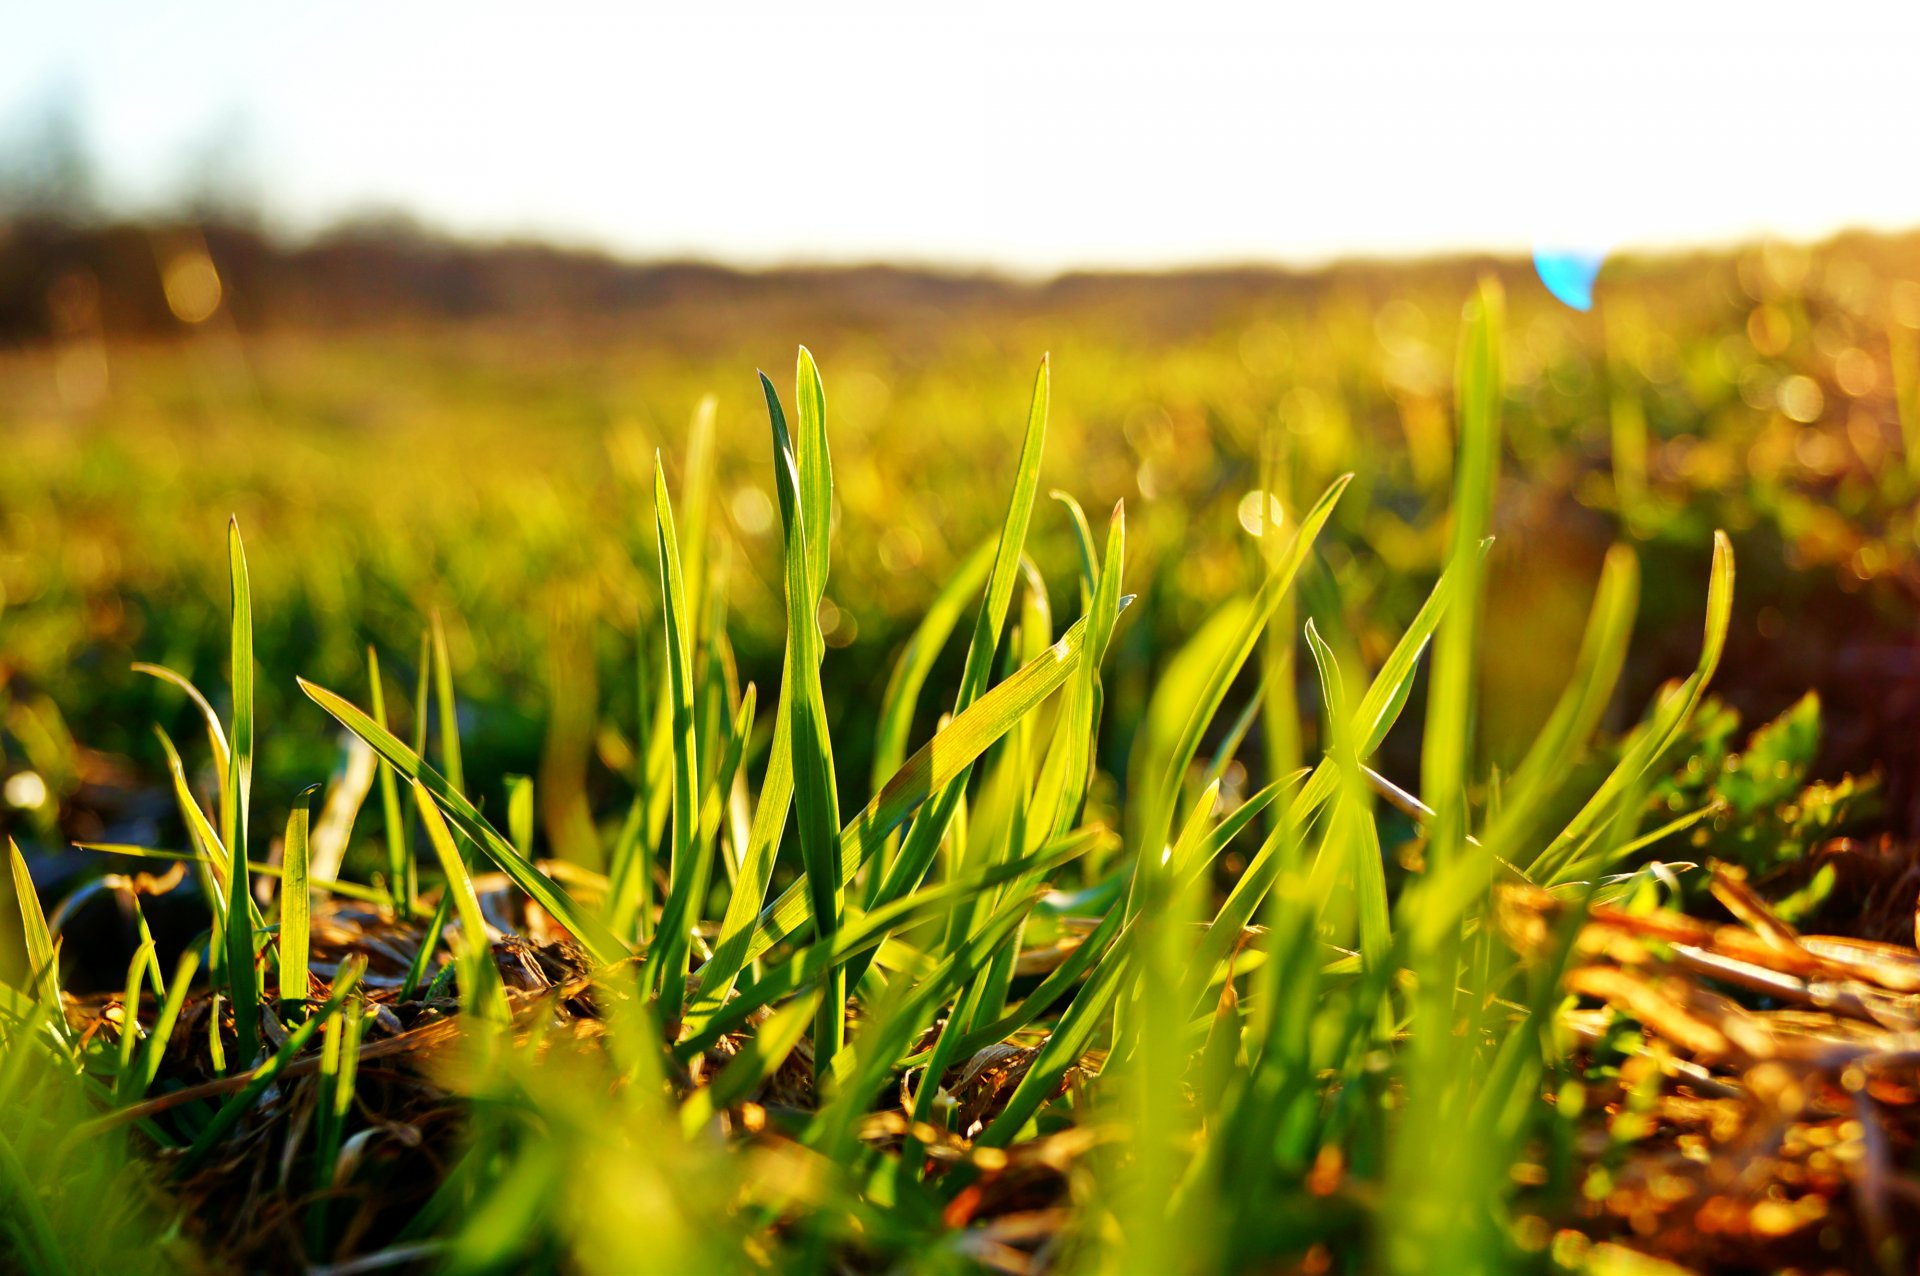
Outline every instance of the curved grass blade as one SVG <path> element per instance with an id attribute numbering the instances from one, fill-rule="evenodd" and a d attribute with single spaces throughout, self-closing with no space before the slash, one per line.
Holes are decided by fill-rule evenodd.
<path id="1" fill-rule="evenodd" d="M 346 699 L 301 677 L 297 681 L 303 693 L 371 747 L 402 775 L 421 784 L 451 821 L 474 842 L 483 855 L 568 931 L 596 961 L 609 965 L 632 956 L 628 949 L 600 920 L 584 909 L 547 876 L 521 858 L 503 836 L 489 824 L 459 790 L 415 753 Z"/>
<path id="2" fill-rule="evenodd" d="M 135 662 L 130 665 L 132 670 L 166 681 L 182 690 L 200 711 L 206 726 L 216 770 L 216 783 L 224 798 L 231 755 L 225 733 L 217 715 L 205 697 L 191 681 L 165 666 L 144 662 Z"/>

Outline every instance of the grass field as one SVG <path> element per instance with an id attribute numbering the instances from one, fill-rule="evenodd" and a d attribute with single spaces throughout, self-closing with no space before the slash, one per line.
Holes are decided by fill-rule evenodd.
<path id="1" fill-rule="evenodd" d="M 1398 1271 L 1904 1270 L 1920 1251 L 1914 930 L 1920 554 L 1920 252 L 1909 239 L 1610 264 L 1593 314 L 1564 309 L 1513 263 L 1348 267 L 1323 275 L 1065 280 L 1046 286 L 797 279 L 745 300 L 695 288 L 611 317 L 504 314 L 299 324 L 238 289 L 196 323 L 123 331 L 99 305 L 0 355 L 0 758 L 12 870 L 0 914 L 0 1247 L 25 1271 Z"/>

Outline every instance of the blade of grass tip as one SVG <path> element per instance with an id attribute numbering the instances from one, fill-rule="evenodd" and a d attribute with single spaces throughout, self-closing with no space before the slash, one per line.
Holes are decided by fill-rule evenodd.
<path id="1" fill-rule="evenodd" d="M 1730 623 L 1735 572 L 1732 545 L 1724 532 L 1716 531 L 1701 655 L 1693 673 L 1678 688 L 1663 690 L 1645 728 L 1581 810 L 1542 852 L 1526 867 L 1529 875 L 1544 885 L 1553 885 L 1584 842 L 1602 828 L 1621 799 L 1666 752 L 1691 719 L 1719 664 Z"/>
<path id="2" fill-rule="evenodd" d="M 1352 477 L 1350 473 L 1335 480 L 1302 519 L 1290 545 L 1269 574 L 1202 689 L 1167 760 L 1165 771 L 1147 796 L 1148 812 L 1142 826 L 1141 855 L 1156 855 L 1166 846 L 1182 784 L 1205 732 L 1252 651 L 1262 631 L 1287 593 Z"/>
<path id="3" fill-rule="evenodd" d="M 817 986 L 783 1006 L 758 1027 L 721 1071 L 706 1085 L 691 1092 L 680 1107 L 680 1122 L 683 1135 L 690 1140 L 718 1114 L 744 1099 L 772 1077 L 803 1036 L 809 1022 L 816 1016 L 822 992 Z"/>
<path id="4" fill-rule="evenodd" d="M 955 715 L 962 715 L 986 690 L 1017 580 L 1038 482 L 1050 404 L 1050 356 L 1043 356 L 1035 379 L 1028 418 L 1008 509 L 999 537 L 985 595 L 976 618 L 955 703 Z M 956 810 L 971 767 L 960 768 L 953 783 L 942 787 L 913 819 L 899 854 L 890 866 L 874 899 L 876 903 L 895 898 L 917 886 L 930 868 Z M 856 983 L 864 972 L 863 964 L 850 973 Z"/>
<path id="5" fill-rule="evenodd" d="M 1100 564 L 1090 523 L 1082 506 L 1069 492 L 1057 488 L 1049 490 L 1048 497 L 1061 503 L 1067 508 L 1075 537 L 1081 565 L 1081 602 L 1084 609 L 1090 606 L 1100 573 Z"/>
<path id="6" fill-rule="evenodd" d="M 160 665 L 143 662 L 133 662 L 131 670 L 166 681 L 182 690 L 199 710 L 205 723 L 216 772 L 216 783 L 224 795 L 227 782 L 227 771 L 230 764 L 230 751 L 224 730 L 213 708 L 196 686 L 188 679 L 172 670 Z"/>
<path id="7" fill-rule="evenodd" d="M 307 1048 L 314 1036 L 345 1004 L 354 991 L 366 965 L 364 957 L 356 955 L 347 960 L 336 977 L 329 997 L 316 1013 L 292 1030 L 285 1041 L 266 1062 L 252 1071 L 245 1087 L 228 1098 L 201 1130 L 175 1167 L 175 1179 L 184 1179 L 196 1170 L 294 1058 Z"/>
<path id="8" fill-rule="evenodd" d="M 378 768 L 387 856 L 388 888 L 395 914 L 403 918 L 410 915 L 415 901 L 417 885 L 394 769 L 383 761 Z M 373 721 L 383 729 L 387 726 L 383 684 L 376 650 L 370 643 L 367 652 L 371 693 L 370 708 Z"/>
<path id="9" fill-rule="evenodd" d="M 462 1013 L 504 1024 L 509 1017 L 504 991 L 494 965 L 488 931 L 478 898 L 451 831 L 428 789 L 416 779 L 412 786 L 422 823 L 439 860 L 461 929 L 460 994 Z"/>
<path id="10" fill-rule="evenodd" d="M 232 759 L 222 812 L 232 820 L 223 837 L 228 852 L 227 973 L 237 1038 L 242 1058 L 250 1062 L 259 1047 L 259 976 L 256 968 L 248 860 L 251 784 L 255 736 L 252 620 L 249 578 L 237 518 L 229 524 L 229 556 L 232 613 L 231 617 Z"/>
<path id="11" fill-rule="evenodd" d="M 689 923 L 699 808 L 699 743 L 696 729 L 686 597 L 665 474 L 656 453 L 655 488 L 655 523 L 657 556 L 663 595 L 663 619 L 667 657 L 673 755 L 673 785 L 671 795 L 671 857 L 669 863 L 669 888 L 649 962 L 649 978 L 654 989 L 669 998 L 669 1014 L 677 1018 L 689 957 Z"/>
<path id="12" fill-rule="evenodd" d="M 448 779 L 426 763 L 415 753 L 344 698 L 300 677 L 300 690 L 411 781 L 418 781 L 432 796 L 439 808 L 455 823 L 489 861 L 535 901 L 600 964 L 614 964 L 632 955 L 597 916 L 587 911 L 551 879 L 523 859 Z"/>
<path id="13" fill-rule="evenodd" d="M 55 944 L 22 853 L 13 839 L 8 837 L 9 877 L 22 926 L 27 965 L 20 987 L 40 1001 L 53 1005 L 59 1003 L 59 977 Z"/>
<path id="14" fill-rule="evenodd" d="M 181 955 L 168 991 L 154 1024 L 143 1046 L 134 1088 L 121 1097 L 129 1104 L 142 1098 L 155 1079 L 188 994 L 191 981 L 198 969 L 200 960 L 198 949 L 189 947 Z"/>
<path id="15" fill-rule="evenodd" d="M 139 1025 L 138 1010 L 147 963 L 153 958 L 154 944 L 148 939 L 138 949 L 129 965 L 122 999 L 118 1047 L 112 1090 L 116 1104 L 121 1103 L 130 1079 L 134 1074 Z"/>
<path id="16" fill-rule="evenodd" d="M 311 927 L 311 905 L 309 885 L 309 841 L 310 807 L 313 796 L 322 786 L 316 783 L 303 790 L 296 798 L 289 814 L 283 847 L 284 876 L 280 893 L 281 903 L 279 935 L 279 994 L 283 1007 L 304 1003 L 309 990 L 309 950 Z"/>
<path id="17" fill-rule="evenodd" d="M 1341 790 L 1328 840 L 1333 841 L 1335 828 L 1345 848 L 1357 912 L 1361 954 L 1367 970 L 1379 970 L 1387 960 L 1392 943 L 1386 884 L 1367 789 L 1351 739 L 1344 686 L 1335 656 L 1310 618 L 1304 629 L 1319 677 L 1326 714 L 1330 749 L 1341 777 Z M 1314 891 L 1315 897 L 1325 900 L 1325 891 Z M 1331 855 L 1323 861 L 1332 864 Z"/>
<path id="18" fill-rule="evenodd" d="M 761 374 L 773 437 L 775 480 L 785 536 L 784 552 L 790 669 L 796 683 L 791 722 L 796 818 L 805 882 L 818 935 L 829 943 L 840 922 L 843 902 L 839 869 L 837 785 L 818 669 L 822 653 L 818 624 L 816 580 L 824 578 L 825 556 L 812 546 L 825 540 L 827 527 L 809 528 L 806 521 L 819 497 L 803 488 L 794 444 L 771 382 Z M 834 1055 L 844 1042 L 845 972 L 837 968 L 826 975 L 813 1041 L 816 1079 L 829 1075 Z M 802 350 L 799 398 L 803 404 L 820 395 L 817 374 Z M 824 424 L 817 415 L 810 428 L 817 434 Z M 820 402 L 814 402 L 813 412 L 823 412 Z"/>

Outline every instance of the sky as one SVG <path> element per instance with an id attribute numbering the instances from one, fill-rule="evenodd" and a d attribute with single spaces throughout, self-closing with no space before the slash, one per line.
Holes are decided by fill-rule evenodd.
<path id="1" fill-rule="evenodd" d="M 943 5 L 807 3 L 501 5 L 489 3 L 155 4 L 142 0 L 15 1 L 0 41 L 0 135 L 59 100 L 71 102 L 117 206 L 159 206 L 207 159 L 246 176 L 275 224 L 302 234 L 353 212 L 402 209 L 444 229 L 480 237 L 535 236 L 642 257 L 693 256 L 746 264 L 885 260 L 1030 271 L 1401 255 L 1467 249 L 1666 247 L 1920 225 L 1920 172 L 1910 135 L 1920 102 L 1920 4 L 1855 0 L 1795 4 L 1620 0 L 1610 4 L 1373 0 L 1298 5 L 1189 0 L 1133 8 L 1117 0 Z"/>

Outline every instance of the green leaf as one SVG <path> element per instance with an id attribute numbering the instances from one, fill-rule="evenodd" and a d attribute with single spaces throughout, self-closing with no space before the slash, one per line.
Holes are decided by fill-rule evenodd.
<path id="1" fill-rule="evenodd" d="M 250 1061 L 259 1046 L 259 977 L 256 969 L 248 856 L 250 816 L 250 796 L 254 748 L 254 674 L 250 585 L 237 519 L 229 524 L 229 557 L 231 592 L 232 765 L 228 768 L 223 813 L 231 820 L 222 839 L 228 852 L 227 973 L 236 1033 L 242 1057 Z"/>
<path id="2" fill-rule="evenodd" d="M 699 744 L 695 721 L 692 663 L 685 588 L 665 476 L 656 456 L 655 487 L 656 546 L 662 589 L 673 758 L 671 805 L 672 840 L 668 892 L 649 965 L 649 978 L 655 989 L 674 990 L 676 1003 L 689 961 L 689 933 L 699 816 Z"/>
<path id="3" fill-rule="evenodd" d="M 493 959 L 486 922 L 470 877 L 449 828 L 428 789 L 416 778 L 412 787 L 424 828 L 439 860 L 460 926 L 461 953 L 460 990 L 462 1012 L 504 1024 L 509 1018 L 508 1007 Z"/>
<path id="4" fill-rule="evenodd" d="M 680 1122 L 683 1135 L 691 1140 L 715 1115 L 747 1097 L 773 1076 L 804 1034 L 808 1021 L 816 1014 L 822 991 L 816 988 L 785 1005 L 757 1027 L 733 1058 L 707 1085 L 694 1090 L 680 1105 Z"/>
<path id="5" fill-rule="evenodd" d="M 403 918 L 410 915 L 415 901 L 417 876 L 411 852 L 394 769 L 384 761 L 378 767 L 387 854 L 388 889 L 394 912 Z M 372 720 L 383 729 L 387 723 L 379 660 L 371 643 L 367 649 L 371 698 L 370 703 Z"/>
<path id="6" fill-rule="evenodd" d="M 185 692 L 200 712 L 206 727 L 216 770 L 216 782 L 224 798 L 231 756 L 225 733 L 217 715 L 205 697 L 191 681 L 170 669 L 160 665 L 143 662 L 134 662 L 130 669 L 168 682 Z"/>
<path id="7" fill-rule="evenodd" d="M 611 931 L 541 872 L 522 858 L 451 783 L 399 740 L 342 697 L 302 678 L 295 680 L 306 695 L 410 780 L 419 782 L 433 798 L 436 805 L 475 843 L 481 853 L 571 934 L 596 961 L 608 965 L 631 957 L 630 951 Z"/>
<path id="8" fill-rule="evenodd" d="M 818 582 L 824 580 L 825 558 L 810 547 L 825 540 L 826 528 L 807 526 L 809 493 L 803 489 L 798 460 L 779 401 L 769 379 L 761 375 L 773 435 L 775 480 L 783 523 L 789 669 L 794 685 L 790 722 L 795 780 L 795 803 L 805 885 L 818 932 L 828 939 L 839 924 L 843 906 L 837 859 L 839 816 L 836 779 L 818 668 L 822 654 L 818 626 Z M 828 973 L 813 1044 L 816 1076 L 825 1075 L 844 1037 L 845 974 L 837 970 Z M 813 402 L 812 433 L 822 433 L 825 408 L 810 358 L 802 351 L 800 400 Z"/>
<path id="9" fill-rule="evenodd" d="M 309 951 L 311 916 L 309 885 L 309 823 L 311 797 L 322 787 L 316 783 L 301 792 L 295 799 L 287 824 L 283 853 L 284 877 L 280 891 L 279 968 L 280 999 L 284 1002 L 301 1002 L 306 999 L 309 987 Z"/>
<path id="10" fill-rule="evenodd" d="M 58 953 L 24 858 L 16 844 L 10 836 L 7 841 L 10 869 L 8 878 L 22 925 L 28 967 L 18 986 L 42 1002 L 57 1006 L 59 994 Z"/>

